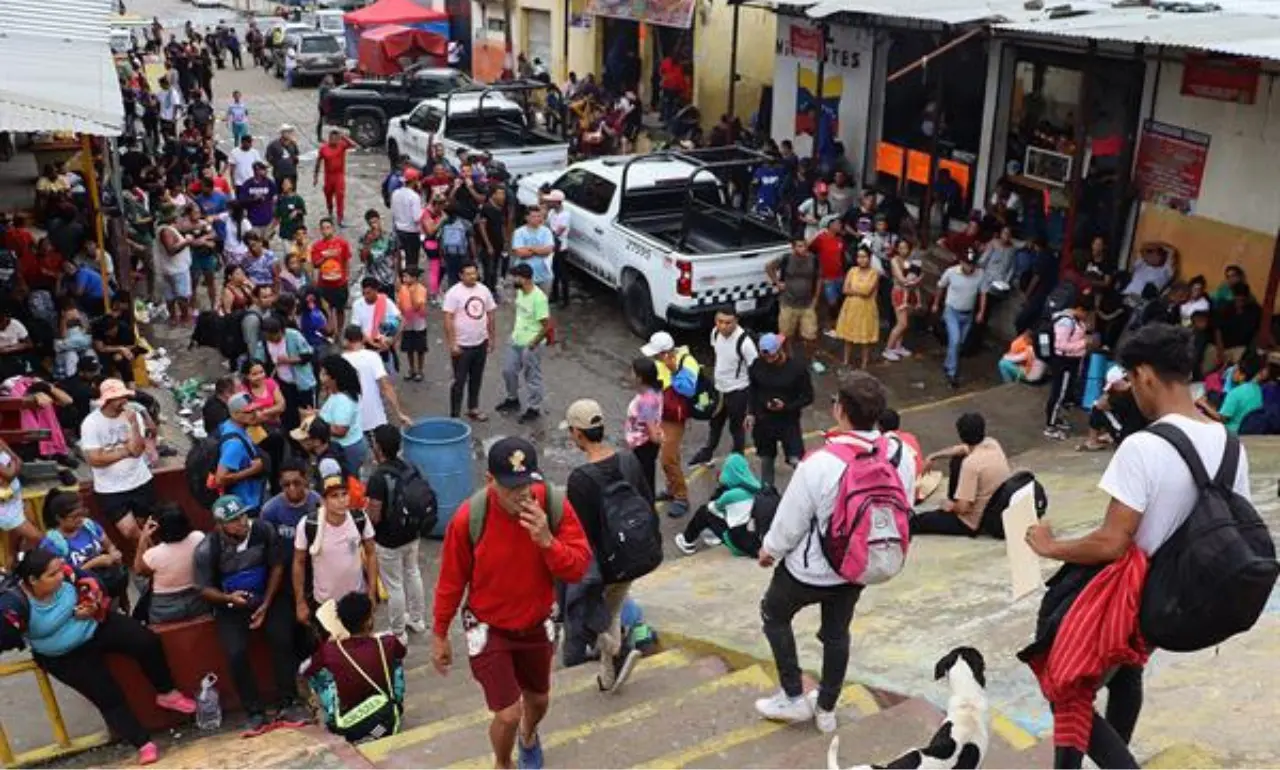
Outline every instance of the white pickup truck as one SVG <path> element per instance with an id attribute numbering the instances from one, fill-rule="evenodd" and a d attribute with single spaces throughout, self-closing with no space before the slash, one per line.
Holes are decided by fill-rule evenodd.
<path id="1" fill-rule="evenodd" d="M 771 313 L 776 303 L 775 291 L 766 274 L 765 265 L 789 250 L 789 235 L 774 224 L 733 207 L 725 180 L 742 170 L 760 159 L 753 152 L 736 148 L 586 160 L 575 164 L 563 172 L 527 176 L 518 183 L 517 198 L 522 205 L 535 205 L 545 184 L 563 192 L 570 215 L 569 260 L 595 279 L 619 292 L 625 320 L 632 332 L 644 338 L 661 327 L 698 328 L 710 325 L 717 310 L 732 307 L 744 318 Z"/>
<path id="2" fill-rule="evenodd" d="M 504 165 L 513 179 L 532 173 L 563 169 L 568 165 L 569 145 L 567 141 L 529 125 L 521 105 L 500 92 L 472 90 L 452 93 L 443 98 L 428 99 L 418 104 L 409 114 L 394 118 L 388 124 L 386 142 L 388 156 L 393 159 L 406 154 L 415 166 L 424 167 L 434 144 L 444 145 L 446 157 L 453 161 L 460 147 L 474 153 L 485 152 Z"/>

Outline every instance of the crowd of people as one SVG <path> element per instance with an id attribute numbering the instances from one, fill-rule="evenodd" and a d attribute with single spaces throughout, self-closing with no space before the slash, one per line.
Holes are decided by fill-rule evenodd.
<path id="1" fill-rule="evenodd" d="M 434 495 L 420 471 L 402 457 L 400 386 L 425 379 L 428 317 L 439 312 L 452 370 L 450 416 L 486 422 L 479 398 L 488 360 L 498 347 L 497 304 L 514 306 L 512 329 L 502 334 L 504 398 L 495 410 L 528 425 L 544 417 L 543 354 L 556 337 L 551 303 L 571 301 L 564 258 L 571 217 L 553 188 L 517 217 L 505 173 L 482 156 L 436 154 L 422 170 L 400 159 L 382 186 L 391 226 L 377 209 L 366 210 L 359 239 L 347 237 L 345 185 L 350 139 L 334 130 L 317 152 L 312 184 L 323 187 L 326 213 L 313 221 L 297 189 L 300 154 L 294 128 L 285 124 L 260 153 L 244 95 L 233 92 L 224 114 L 235 148 L 225 154 L 215 144 L 211 81 L 226 52 L 240 66 L 236 35 L 187 33 L 183 44 L 155 29 L 147 48 L 167 61 L 161 95 L 151 95 L 140 66 L 121 73 L 134 102 L 119 161 L 124 182 L 118 209 L 123 229 L 107 256 L 88 238 L 97 208 L 79 175 L 52 165 L 40 182 L 36 223 L 11 219 L 0 236 L 16 262 L 0 312 L 0 360 L 8 393 L 27 399 L 23 420 L 50 431 L 38 452 L 74 469 L 73 441 L 91 470 L 91 498 L 55 491 L 43 501 L 43 530 L 21 514 L 20 453 L 0 443 L 1 523 L 25 552 L 0 608 L 42 669 L 87 697 L 147 764 L 159 755 L 101 658 L 119 652 L 138 659 L 163 708 L 193 714 L 195 702 L 177 691 L 155 627 L 210 614 L 247 716 L 245 734 L 311 720 L 301 693 L 311 690 L 327 727 L 355 742 L 398 731 L 405 693 L 402 662 L 414 635 L 430 634 L 434 667 L 446 674 L 454 664 L 450 627 L 460 618 L 470 668 L 494 717 L 489 733 L 497 766 L 542 767 L 539 726 L 549 707 L 557 621 L 579 640 L 584 602 L 608 621 L 583 644 L 604 693 L 622 689 L 642 656 L 623 618 L 630 586 L 662 561 L 657 512 L 689 520 L 674 544 L 685 555 L 719 543 L 774 570 L 759 607 L 782 689 L 755 705 L 765 719 L 814 722 L 832 733 L 850 654 L 850 622 L 862 591 L 899 573 L 911 536 L 989 534 L 1016 487 L 1025 484 L 977 412 L 956 420 L 959 443 L 927 455 L 890 406 L 885 386 L 866 370 L 876 349 L 890 363 L 913 355 L 904 345 L 912 314 L 934 310 L 948 344 L 943 372 L 956 387 L 962 350 L 999 302 L 1019 302 L 1017 338 L 999 368 L 1008 380 L 1049 380 L 1045 435 L 1062 439 L 1094 350 L 1114 360 L 1089 417 L 1088 449 L 1117 446 L 1101 486 L 1113 500 L 1097 533 L 1066 541 L 1041 524 L 1026 535 L 1035 552 L 1082 566 L 1155 555 L 1192 511 L 1191 474 L 1145 426 L 1166 422 L 1191 437 L 1207 468 L 1239 433 L 1280 415 L 1272 367 L 1255 347 L 1260 311 L 1238 267 L 1211 296 L 1202 277 L 1179 283 L 1174 254 L 1156 244 L 1124 275 L 1100 240 L 1080 267 L 1063 271 L 1043 240 L 1018 241 L 1016 206 L 999 192 L 986 212 L 926 248 L 897 197 L 857 189 L 841 148 L 815 165 L 781 141 L 741 189 L 754 211 L 794 230 L 790 252 L 765 268 L 781 299 L 777 330 L 754 338 L 730 309 L 717 313 L 706 366 L 665 331 L 653 334 L 630 365 L 636 388 L 625 415 L 607 415 L 594 399 L 574 401 L 563 417 L 583 459 L 561 489 L 542 474 L 537 447 L 521 437 L 500 438 L 487 451 L 485 480 L 446 525 L 430 619 L 418 541 L 435 524 Z M 135 318 L 142 298 L 160 300 L 174 326 L 192 325 L 192 342 L 217 348 L 229 367 L 202 408 L 202 433 L 187 461 L 215 525 L 210 532 L 193 531 L 188 513 L 157 498 L 153 470 L 162 454 L 155 401 L 133 385 L 145 354 Z M 845 486 L 864 476 L 880 480 L 885 556 L 851 567 L 828 547 L 856 496 Z M 1079 766 L 1084 754 L 1124 767 L 1142 685 L 1140 663 L 1110 685 L 1131 690 L 1093 726 L 1100 743 L 1059 747 L 1058 766 Z M 807 455 L 801 422 L 816 400 L 810 365 L 823 335 L 842 341 L 845 371 L 829 409 L 834 429 Z M 791 620 L 814 603 L 822 607 L 821 685 L 805 694 Z M 727 426 L 731 444 L 714 495 L 695 506 L 685 471 L 713 462 Z M 265 703 L 248 659 L 251 634 L 267 635 L 277 701 Z M 951 477 L 940 505 L 926 508 L 925 479 L 944 461 Z M 680 447 L 695 422 L 708 422 L 706 439 L 687 464 Z M 935 287 L 924 286 L 924 251 L 945 265 Z M 1248 459 L 1241 453 L 1233 488 L 1248 499 Z M 726 117 L 710 141 L 732 143 L 738 128 Z M 374 608 L 387 602 L 386 633 L 375 633 Z M 672 69 L 662 88 L 677 100 L 680 76 Z M 794 470 L 779 492 L 777 458 Z M 758 476 L 746 458 L 748 434 L 759 459 Z"/>

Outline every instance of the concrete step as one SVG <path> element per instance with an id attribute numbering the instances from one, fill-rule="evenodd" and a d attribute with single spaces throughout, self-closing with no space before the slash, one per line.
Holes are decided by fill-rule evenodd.
<path id="1" fill-rule="evenodd" d="M 625 768 L 698 745 L 718 734 L 730 733 L 754 721 L 754 715 L 736 706 L 770 692 L 775 686 L 772 678 L 761 666 L 751 666 L 695 684 L 685 677 L 669 682 L 667 687 L 623 708 L 595 701 L 591 708 L 572 713 L 572 708 L 562 710 L 562 721 L 557 725 L 548 724 L 541 736 L 548 766 L 559 768 Z M 456 768 L 483 768 L 491 766 L 492 758 L 487 752 L 449 766 Z"/>
<path id="2" fill-rule="evenodd" d="M 406 707 L 413 707 L 418 723 L 393 736 L 361 746 L 360 750 L 371 762 L 383 767 L 439 767 L 482 754 L 487 767 L 491 762 L 487 732 L 491 716 L 485 705 L 478 685 L 474 683 L 464 662 L 456 666 L 448 678 L 468 682 L 469 690 L 443 702 L 428 695 L 422 697 L 409 690 Z M 617 696 L 607 696 L 608 707 L 603 706 L 596 682 L 597 667 L 592 663 L 556 672 L 552 689 L 552 706 L 543 728 L 544 734 L 591 720 L 604 712 L 613 713 L 657 697 L 676 692 L 723 675 L 728 667 L 717 658 L 699 658 L 681 650 L 672 650 L 641 660 L 626 686 Z"/>
<path id="3" fill-rule="evenodd" d="M 839 763 L 841 767 L 887 763 L 905 751 L 927 742 L 943 719 L 943 711 L 923 699 L 910 699 L 859 720 L 841 721 L 836 732 L 841 737 Z M 811 728 L 790 745 L 770 754 L 761 754 L 746 766 L 761 768 L 782 767 L 797 769 L 827 767 L 827 754 L 832 738 Z"/>
<path id="4" fill-rule="evenodd" d="M 750 721 L 744 727 L 732 732 L 716 735 L 702 744 L 679 753 L 658 758 L 641 766 L 655 768 L 675 767 L 720 768 L 738 768 L 755 766 L 759 758 L 781 753 L 792 747 L 800 740 L 813 738 L 819 734 L 812 720 L 796 724 L 772 722 L 761 719 L 754 709 L 754 699 L 731 705 Z M 837 718 L 842 723 L 854 722 L 877 713 L 881 709 L 872 693 L 860 685 L 850 684 L 845 687 L 837 704 Z"/>

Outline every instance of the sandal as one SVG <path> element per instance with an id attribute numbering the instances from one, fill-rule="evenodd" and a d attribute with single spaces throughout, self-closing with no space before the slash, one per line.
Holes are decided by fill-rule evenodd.
<path id="1" fill-rule="evenodd" d="M 1110 447 L 1109 443 L 1096 442 L 1086 441 L 1076 446 L 1076 451 L 1081 452 L 1099 452 L 1104 451 Z"/>
<path id="2" fill-rule="evenodd" d="M 488 421 L 488 416 L 483 412 L 476 410 L 467 411 L 467 418 L 470 420 L 481 423 Z"/>

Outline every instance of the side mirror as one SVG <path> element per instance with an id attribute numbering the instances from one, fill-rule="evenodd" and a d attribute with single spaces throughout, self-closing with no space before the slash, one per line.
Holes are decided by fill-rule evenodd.
<path id="1" fill-rule="evenodd" d="M 401 129 L 407 129 L 407 118 L 399 118 L 399 125 Z"/>

